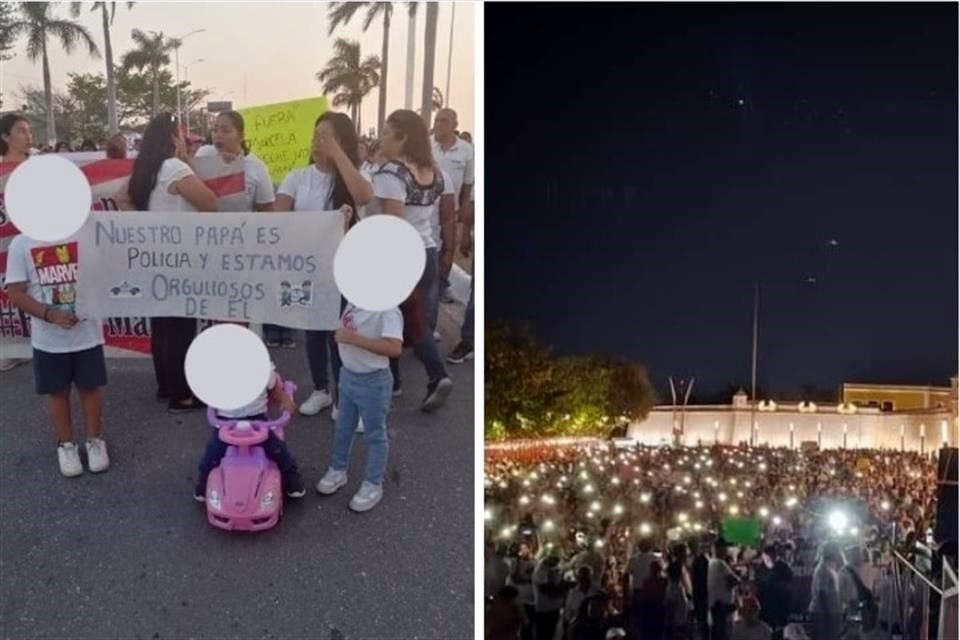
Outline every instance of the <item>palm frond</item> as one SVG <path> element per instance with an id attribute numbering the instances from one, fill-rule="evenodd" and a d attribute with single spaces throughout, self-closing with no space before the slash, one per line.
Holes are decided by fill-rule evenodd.
<path id="1" fill-rule="evenodd" d="M 140 49 L 135 49 L 125 53 L 121 59 L 121 66 L 125 69 L 137 69 L 139 70 L 150 65 L 151 60 L 147 53 Z"/>
<path id="2" fill-rule="evenodd" d="M 362 27 L 363 32 L 367 31 L 375 19 L 383 14 L 385 18 L 392 16 L 392 2 L 371 2 Z"/>
<path id="3" fill-rule="evenodd" d="M 74 22 L 63 20 L 51 20 L 47 22 L 47 30 L 50 35 L 59 39 L 64 49 L 68 54 L 73 52 L 78 44 L 86 44 L 88 52 L 92 57 L 99 58 L 100 54 L 98 47 L 92 36 L 86 28 Z"/>
<path id="4" fill-rule="evenodd" d="M 331 102 L 332 106 L 336 107 L 340 107 L 345 105 L 349 105 L 351 98 L 349 94 L 343 93 L 339 93 L 334 96 Z"/>
<path id="5" fill-rule="evenodd" d="M 38 25 L 45 23 L 48 18 L 48 10 L 52 5 L 46 2 L 21 2 L 20 8 L 27 22 Z"/>
<path id="6" fill-rule="evenodd" d="M 341 25 L 346 25 L 359 9 L 368 3 L 362 2 L 332 2 L 329 11 L 329 20 L 328 35 L 332 35 L 335 30 Z"/>
<path id="7" fill-rule="evenodd" d="M 45 39 L 43 31 L 38 29 L 31 29 L 28 33 L 27 51 L 28 59 L 35 62 L 42 56 L 44 48 Z"/>

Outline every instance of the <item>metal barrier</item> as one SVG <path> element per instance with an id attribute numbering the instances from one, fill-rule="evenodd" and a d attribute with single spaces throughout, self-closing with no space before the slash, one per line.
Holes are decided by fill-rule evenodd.
<path id="1" fill-rule="evenodd" d="M 953 635 L 943 635 L 949 625 L 938 624 L 945 610 L 943 601 L 944 591 L 933 582 L 920 570 L 898 552 L 894 552 L 894 561 L 891 566 L 892 574 L 891 588 L 881 596 L 881 622 L 888 624 L 891 637 L 906 640 L 929 640 L 931 636 L 931 622 L 939 632 L 936 637 L 942 640 L 956 640 L 955 613 Z M 940 618 L 931 621 L 931 603 L 940 604 Z M 954 592 L 953 600 L 955 612 L 956 602 L 956 595 Z"/>
<path id="2" fill-rule="evenodd" d="M 943 573 L 942 578 L 943 590 L 939 615 L 938 640 L 952 640 L 960 637 L 960 629 L 958 629 L 958 615 L 960 611 L 958 607 L 958 579 L 956 569 L 950 566 L 949 561 L 944 560 L 943 565 Z"/>

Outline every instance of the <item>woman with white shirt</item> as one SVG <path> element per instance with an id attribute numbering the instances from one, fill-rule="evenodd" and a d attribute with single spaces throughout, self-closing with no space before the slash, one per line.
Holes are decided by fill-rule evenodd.
<path id="1" fill-rule="evenodd" d="M 397 110 L 388 117 L 381 135 L 381 147 L 387 161 L 372 178 L 378 211 L 404 218 L 417 230 L 423 240 L 426 257 L 425 270 L 414 294 L 403 308 L 405 314 L 411 311 L 426 316 L 426 326 L 413 340 L 415 354 L 425 367 L 428 379 L 427 392 L 420 409 L 429 412 L 443 405 L 454 385 L 448 376 L 433 336 L 436 320 L 430 316 L 438 292 L 438 274 L 448 272 L 452 264 L 455 245 L 455 210 L 452 185 L 435 163 L 426 125 L 419 115 L 409 110 Z M 433 236 L 432 218 L 436 205 L 439 205 L 443 252 L 440 256 Z M 394 359 L 393 364 L 395 388 L 399 388 L 398 368 Z"/>
<path id="2" fill-rule="evenodd" d="M 276 211 L 329 212 L 347 205 L 355 212 L 373 198 L 373 187 L 358 169 L 358 141 L 353 121 L 343 113 L 327 112 L 320 116 L 315 123 L 311 152 L 311 165 L 289 172 L 277 190 Z M 335 381 L 339 370 L 339 357 L 333 331 L 306 331 L 307 355 L 315 390 L 299 408 L 301 414 L 311 416 L 334 404 L 329 383 L 329 366 L 332 360 Z"/>
<path id="3" fill-rule="evenodd" d="M 195 157 L 201 158 L 218 155 L 228 165 L 239 157 L 243 157 L 245 186 L 244 197 L 234 202 L 228 207 L 220 206 L 220 211 L 274 211 L 275 199 L 273 184 L 266 166 L 256 155 L 251 152 L 245 138 L 245 124 L 242 115 L 234 110 L 218 114 L 212 133 L 213 145 L 201 147 Z"/>
<path id="4" fill-rule="evenodd" d="M 273 184 L 266 166 L 256 155 L 251 152 L 245 138 L 245 123 L 242 115 L 235 111 L 225 111 L 217 116 L 212 133 L 212 145 L 202 146 L 194 156 L 198 158 L 219 156 L 227 165 L 242 157 L 244 171 L 245 189 L 242 197 L 222 199 L 219 211 L 258 211 L 271 212 L 275 210 L 275 194 Z M 291 349 L 296 347 L 291 328 L 268 324 L 263 324 L 264 342 L 269 347 L 280 346 Z"/>
<path id="5" fill-rule="evenodd" d="M 164 113 L 155 117 L 147 127 L 125 191 L 117 197 L 122 207 L 142 211 L 178 212 L 183 211 L 217 211 L 217 196 L 196 175 L 189 162 L 185 143 L 174 114 Z M 185 355 L 196 333 L 197 324 L 194 318 L 151 317 L 151 342 L 154 367 L 158 386 L 157 399 L 168 403 L 168 412 L 180 413 L 203 408 L 203 403 L 193 396 L 185 377 L 184 369 Z"/>

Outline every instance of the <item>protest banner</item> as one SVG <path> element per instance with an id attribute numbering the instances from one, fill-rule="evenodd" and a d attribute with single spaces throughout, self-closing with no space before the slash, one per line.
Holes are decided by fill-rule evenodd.
<path id="1" fill-rule="evenodd" d="M 238 110 L 244 118 L 246 139 L 252 152 L 264 162 L 275 185 L 279 185 L 283 178 L 293 169 L 305 166 L 310 163 L 312 138 L 316 119 L 327 110 L 327 102 L 325 98 L 319 97 L 252 107 Z"/>
<path id="2" fill-rule="evenodd" d="M 344 217 L 339 211 L 274 214 L 246 213 L 145 212 L 132 215 L 122 212 L 106 212 L 90 217 L 79 234 L 80 275 L 76 287 L 78 316 L 174 316 L 223 321 L 270 323 L 301 329 L 332 330 L 339 325 L 340 297 L 333 275 L 333 258 L 344 233 Z"/>
<path id="3" fill-rule="evenodd" d="M 3 288 L 8 245 L 19 232 L 9 219 L 4 207 L 4 188 L 17 163 L 0 163 L 0 352 L 3 358 L 30 357 L 30 318 L 10 304 Z M 77 164 L 91 185 L 92 198 L 91 209 L 96 212 L 118 210 L 114 197 L 129 177 L 133 164 L 133 157 L 117 160 L 105 158 L 104 152 L 81 152 L 58 155 Z M 104 319 L 104 336 L 107 355 L 113 357 L 141 357 L 150 355 L 149 324 L 143 317 L 120 317 Z M 226 164 L 218 157 L 193 159 L 198 176 L 216 192 L 221 203 L 230 204 L 243 195 L 245 184 L 242 161 Z"/>

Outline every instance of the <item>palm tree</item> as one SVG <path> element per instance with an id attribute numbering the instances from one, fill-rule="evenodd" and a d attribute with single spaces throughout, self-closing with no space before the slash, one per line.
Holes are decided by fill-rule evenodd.
<path id="1" fill-rule="evenodd" d="M 157 115 L 160 107 L 159 76 L 163 67 L 170 64 L 169 52 L 173 50 L 175 41 L 164 37 L 162 32 L 152 32 L 148 34 L 138 29 L 134 29 L 131 35 L 138 48 L 124 54 L 121 62 L 123 69 L 128 70 L 132 68 L 137 70 L 148 69 L 152 84 L 153 98 L 151 118 Z"/>
<path id="2" fill-rule="evenodd" d="M 339 38 L 334 43 L 335 55 L 328 62 L 326 67 L 315 76 L 323 85 L 324 94 L 335 94 L 332 101 L 333 106 L 348 106 L 358 131 L 361 131 L 360 107 L 364 98 L 380 81 L 380 61 L 375 55 L 361 61 L 360 43 Z"/>
<path id="3" fill-rule="evenodd" d="M 432 110 L 436 111 L 443 108 L 444 104 L 444 97 L 442 93 L 438 87 L 434 87 L 432 97 Z"/>
<path id="4" fill-rule="evenodd" d="M 94 2 L 90 5 L 91 11 L 101 10 L 101 14 L 104 37 L 104 46 L 106 66 L 107 94 L 108 125 L 111 135 L 118 133 L 119 129 L 117 114 L 117 100 L 112 48 L 110 31 L 115 15 L 117 2 Z M 73 2 L 71 6 L 71 12 L 74 17 L 78 17 L 82 7 L 87 3 Z M 127 2 L 127 9 L 132 8 L 135 2 Z"/>
<path id="5" fill-rule="evenodd" d="M 383 28 L 381 52 L 381 70 L 380 74 L 383 79 L 379 87 L 378 118 L 378 131 L 382 129 L 386 116 L 386 105 L 387 91 L 386 80 L 388 72 L 389 44 L 390 27 L 393 10 L 393 2 L 332 2 L 329 11 L 330 24 L 328 34 L 332 34 L 338 26 L 347 24 L 356 12 L 360 9 L 366 7 L 367 11 L 362 28 L 363 32 L 367 31 L 375 19 L 382 15 L 383 19 Z"/>
<path id="6" fill-rule="evenodd" d="M 27 38 L 27 57 L 35 63 L 38 58 L 42 59 L 44 94 L 47 111 L 47 131 L 48 143 L 52 145 L 56 144 L 56 136 L 54 116 L 54 105 L 47 45 L 48 38 L 52 37 L 59 40 L 63 48 L 68 54 L 73 53 L 78 44 L 85 44 L 91 57 L 99 57 L 99 51 L 89 32 L 83 26 L 68 20 L 60 20 L 53 17 L 50 9 L 55 5 L 44 2 L 21 2 L 20 7 L 21 19 L 7 25 L 6 34 L 13 40 L 25 34 Z"/>
<path id="7" fill-rule="evenodd" d="M 438 14 L 438 2 L 427 2 L 425 22 L 424 68 L 421 111 L 421 115 L 425 122 L 429 122 L 432 111 L 432 93 L 434 76 Z"/>

